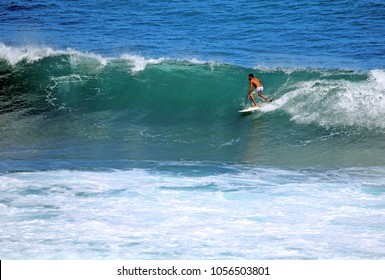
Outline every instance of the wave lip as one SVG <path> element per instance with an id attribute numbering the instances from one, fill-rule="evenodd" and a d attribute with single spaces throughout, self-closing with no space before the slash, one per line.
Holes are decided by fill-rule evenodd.
<path id="1" fill-rule="evenodd" d="M 4 44 L 0 42 L 0 58 L 8 63 L 13 66 L 25 60 L 28 63 L 32 63 L 48 57 L 67 55 L 74 59 L 78 58 L 79 59 L 83 58 L 84 59 L 95 59 L 99 61 L 101 65 L 106 65 L 111 58 L 107 58 L 100 55 L 88 52 L 86 53 L 82 52 L 69 48 L 66 50 L 56 50 L 49 47 L 34 46 L 30 45 L 21 47 L 11 47 Z"/>
<path id="2" fill-rule="evenodd" d="M 166 58 L 152 59 L 147 59 L 141 56 L 128 54 L 125 54 L 121 56 L 121 59 L 129 61 L 131 64 L 132 62 L 132 71 L 135 72 L 141 71 L 145 69 L 147 65 L 152 64 L 158 64 L 166 60 Z"/>
<path id="3" fill-rule="evenodd" d="M 61 54 L 63 52 L 53 50 L 52 48 L 45 48 L 29 46 L 27 47 L 10 47 L 0 42 L 0 58 L 6 61 L 13 66 L 21 61 L 25 60 L 28 62 L 33 62 L 41 59 L 48 56 Z"/>

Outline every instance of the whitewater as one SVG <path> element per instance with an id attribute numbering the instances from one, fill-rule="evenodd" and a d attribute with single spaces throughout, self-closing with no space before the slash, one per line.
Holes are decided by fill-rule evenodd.
<path id="1" fill-rule="evenodd" d="M 108 5 L 100 5 L 94 0 L 65 2 L 43 0 L 35 2 L 17 1 L 0 4 L 0 132 L 0 258 L 7 259 L 327 259 L 384 259 L 385 235 L 385 79 L 383 13 L 385 7 L 381 1 L 334 1 L 330 3 L 294 3 L 290 1 L 257 2 L 243 1 L 114 1 Z M 265 88 L 264 94 L 275 101 L 253 114 L 241 114 L 237 111 L 252 104 L 247 98 L 249 72 L 260 78 Z M 250 8 L 265 12 L 257 18 L 248 14 Z"/>

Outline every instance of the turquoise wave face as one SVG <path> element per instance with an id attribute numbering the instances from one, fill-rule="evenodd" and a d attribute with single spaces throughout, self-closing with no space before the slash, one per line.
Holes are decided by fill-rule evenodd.
<path id="1" fill-rule="evenodd" d="M 4 56 L 1 62 L 1 126 L 5 136 L 1 140 L 2 158 L 61 159 L 81 158 L 85 159 L 196 160 L 243 162 L 266 164 L 300 165 L 369 164 L 383 162 L 382 140 L 385 130 L 384 118 L 385 98 L 385 74 L 383 70 L 374 70 L 361 72 L 339 69 L 254 69 L 210 62 L 161 59 L 147 60 L 141 57 L 125 56 L 118 58 L 108 58 L 71 51 L 59 52 L 41 48 L 38 53 L 30 52 L 16 59 Z M 240 115 L 237 110 L 252 104 L 247 98 L 248 86 L 247 75 L 251 72 L 262 79 L 265 88 L 264 95 L 276 100 L 257 113 L 250 115 Z"/>
<path id="2" fill-rule="evenodd" d="M 23 110 L 34 112 L 70 112 L 74 114 L 86 114 L 96 112 L 112 112 L 130 120 L 140 117 L 140 122 L 145 121 L 153 123 L 190 121 L 199 122 L 216 122 L 234 118 L 234 112 L 241 108 L 253 104 L 247 99 L 248 83 L 247 76 L 251 71 L 262 80 L 265 87 L 264 95 L 277 100 L 274 104 L 264 109 L 265 112 L 287 114 L 291 120 L 299 124 L 313 124 L 325 127 L 363 127 L 382 130 L 385 126 L 382 122 L 385 90 L 385 73 L 381 70 L 359 72 L 337 69 L 252 69 L 223 64 L 194 61 L 179 61 L 163 59 L 149 60 L 140 57 L 104 58 L 89 54 L 47 51 L 43 49 L 39 52 L 46 55 L 41 57 L 32 54 L 21 56 L 19 60 L 13 60 L 8 56 L 0 62 L 1 78 L 2 112 Z M 258 103 L 264 101 L 257 98 Z"/>

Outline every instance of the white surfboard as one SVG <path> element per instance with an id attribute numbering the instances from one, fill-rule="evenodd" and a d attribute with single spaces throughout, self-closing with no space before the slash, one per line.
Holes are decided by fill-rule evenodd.
<path id="1" fill-rule="evenodd" d="M 258 105 L 258 106 L 247 107 L 247 108 L 237 111 L 241 113 L 246 113 L 255 111 L 262 110 L 260 109 L 267 105 L 267 103 L 261 103 L 259 104 Z"/>

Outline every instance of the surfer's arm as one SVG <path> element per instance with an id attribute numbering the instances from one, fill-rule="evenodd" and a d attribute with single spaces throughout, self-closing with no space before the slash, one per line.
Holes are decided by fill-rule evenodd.
<path id="1" fill-rule="evenodd" d="M 253 88 L 253 85 L 250 81 L 250 88 L 249 86 L 248 96 L 250 96 L 252 92 Z"/>

